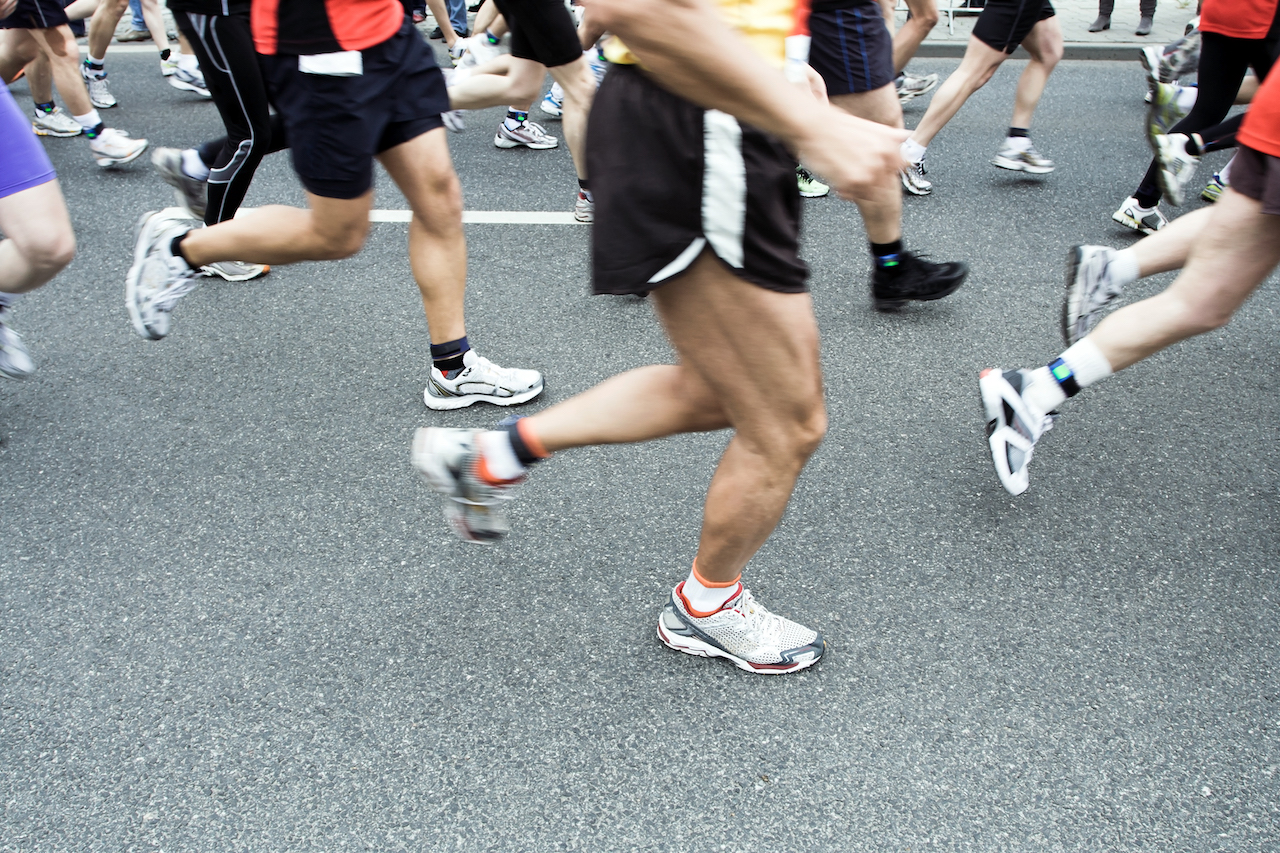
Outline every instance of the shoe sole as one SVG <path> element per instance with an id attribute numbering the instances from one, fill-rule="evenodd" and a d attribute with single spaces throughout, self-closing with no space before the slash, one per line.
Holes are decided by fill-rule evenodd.
<path id="1" fill-rule="evenodd" d="M 477 394 L 454 397 L 436 397 L 430 394 L 429 386 L 424 392 L 424 404 L 433 411 L 449 411 L 468 407 L 476 403 L 483 402 L 504 407 L 518 405 L 533 399 L 543 391 L 543 385 L 539 383 L 537 387 L 506 398 L 496 398 L 490 395 Z"/>
<path id="2" fill-rule="evenodd" d="M 918 188 L 913 185 L 904 173 L 900 173 L 900 179 L 904 189 L 910 194 L 918 196 L 924 196 L 931 195 L 932 189 L 931 185 L 927 188 Z"/>
<path id="3" fill-rule="evenodd" d="M 1025 172 L 1029 174 L 1047 174 L 1053 172 L 1055 167 L 1051 166 L 1045 167 L 1028 164 L 1021 161 L 1012 160 L 997 155 L 991 162 L 992 165 L 1002 169 Z"/>
<path id="4" fill-rule="evenodd" d="M 211 94 L 207 89 L 203 89 L 195 85 L 179 80 L 171 76 L 168 80 L 170 86 L 179 90 L 192 92 L 204 98 L 212 98 Z"/>
<path id="5" fill-rule="evenodd" d="M 657 631 L 660 641 L 669 648 L 691 656 L 709 658 L 722 658 L 729 661 L 736 667 L 747 672 L 762 675 L 784 675 L 808 668 L 821 660 L 825 651 L 825 640 L 822 652 L 816 653 L 812 658 L 801 660 L 788 664 L 772 665 L 755 664 L 735 656 L 724 650 L 693 637 L 686 637 L 670 633 L 664 627 L 660 616 Z"/>
<path id="6" fill-rule="evenodd" d="M 1001 484 L 1010 495 L 1018 496 L 1027 490 L 1029 483 L 1012 482 L 1013 476 L 1007 465 L 1008 456 L 1006 446 L 1012 437 L 1025 442 L 1017 431 L 1005 422 L 1003 386 L 1007 384 L 1000 369 L 989 368 L 980 373 L 979 387 L 985 418 L 985 432 L 993 466 Z"/>
<path id="7" fill-rule="evenodd" d="M 147 328 L 141 317 L 137 304 L 137 283 L 147 254 L 144 248 L 143 234 L 147 231 L 151 220 L 157 215 L 158 211 L 151 211 L 141 215 L 135 226 L 134 233 L 135 246 L 133 263 L 126 276 L 126 305 L 134 331 L 141 337 L 148 340 L 159 340 L 163 337 L 155 335 Z"/>
<path id="8" fill-rule="evenodd" d="M 830 194 L 830 190 L 823 192 L 812 192 L 800 191 L 799 195 L 803 198 L 819 198 L 826 197 Z"/>
<path id="9" fill-rule="evenodd" d="M 1083 297 L 1083 289 L 1077 280 L 1080 267 L 1084 257 L 1083 246 L 1077 244 L 1069 251 L 1065 271 L 1065 292 L 1061 316 L 1061 330 L 1064 342 L 1069 346 L 1073 345 L 1080 339 L 1071 333 L 1078 323 L 1079 308 Z"/>
<path id="10" fill-rule="evenodd" d="M 264 265 L 262 270 L 251 274 L 239 275 L 229 275 L 219 271 L 213 266 L 209 266 L 201 267 L 201 271 L 207 276 L 220 278 L 227 282 L 238 283 L 253 280 L 267 275 L 271 269 L 270 265 Z"/>
<path id="11" fill-rule="evenodd" d="M 493 143 L 496 148 L 509 149 L 519 147 L 524 147 L 534 150 L 550 150 L 558 147 L 558 141 L 553 144 L 537 144 L 511 140 L 496 134 Z"/>
<path id="12" fill-rule="evenodd" d="M 1147 235 L 1153 234 L 1159 229 L 1153 229 L 1117 210 L 1111 217 L 1113 221 L 1131 229 Z"/>
<path id="13" fill-rule="evenodd" d="M 148 149 L 148 144 L 144 144 L 134 152 L 127 156 L 122 158 L 103 158 L 95 153 L 93 156 L 98 166 L 102 168 L 109 168 L 130 163 L 139 158 Z"/>
<path id="14" fill-rule="evenodd" d="M 71 138 L 79 136 L 83 133 L 82 129 L 78 128 L 74 131 L 57 131 L 37 125 L 33 121 L 32 125 L 34 133 L 39 136 L 61 138 Z"/>

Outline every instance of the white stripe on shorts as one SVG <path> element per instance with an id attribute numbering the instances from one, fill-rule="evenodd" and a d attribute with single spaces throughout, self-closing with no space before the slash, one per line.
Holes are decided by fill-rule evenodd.
<path id="1" fill-rule="evenodd" d="M 742 152 L 742 132 L 736 118 L 717 110 L 709 110 L 704 113 L 704 178 L 702 200 L 702 227 L 708 242 L 718 257 L 734 268 L 741 269 L 744 264 L 744 238 L 746 207 L 746 183 L 745 164 Z"/>

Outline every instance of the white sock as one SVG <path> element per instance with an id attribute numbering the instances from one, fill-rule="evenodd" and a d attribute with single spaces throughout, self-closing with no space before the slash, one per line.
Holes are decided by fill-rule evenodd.
<path id="1" fill-rule="evenodd" d="M 1235 156 L 1233 153 L 1232 157 L 1223 168 L 1219 170 L 1218 175 L 1220 181 L 1226 185 L 1230 185 L 1229 175 L 1231 166 L 1234 162 Z"/>
<path id="2" fill-rule="evenodd" d="M 1031 143 L 1029 137 L 1021 137 L 1007 136 L 1005 144 L 1014 150 L 1023 151 L 1029 149 Z"/>
<path id="3" fill-rule="evenodd" d="M 183 149 L 182 154 L 182 162 L 181 169 L 188 176 L 196 180 L 207 181 L 210 174 L 210 168 L 204 163 L 196 149 Z"/>
<path id="4" fill-rule="evenodd" d="M 901 152 L 905 159 L 913 163 L 918 163 L 922 161 L 927 150 L 926 146 L 922 146 L 912 138 L 909 138 L 901 144 Z"/>
<path id="5" fill-rule="evenodd" d="M 1110 362 L 1092 340 L 1086 337 L 1062 353 L 1060 357 L 1072 371 L 1078 385 L 1083 389 L 1111 375 L 1113 371 Z"/>
<path id="6" fill-rule="evenodd" d="M 1043 416 L 1059 407 L 1068 398 L 1047 366 L 1032 371 L 1028 385 L 1022 390 L 1022 396 L 1030 408 L 1037 414 Z"/>
<path id="7" fill-rule="evenodd" d="M 88 113 L 78 116 L 73 116 L 74 120 L 85 130 L 91 130 L 99 126 L 102 122 L 97 109 L 91 109 Z"/>
<path id="8" fill-rule="evenodd" d="M 178 55 L 178 67 L 185 71 L 193 73 L 199 70 L 197 57 L 192 54 L 183 53 Z"/>
<path id="9" fill-rule="evenodd" d="M 104 65 L 105 61 L 105 57 L 101 58 L 95 57 L 89 52 L 88 57 L 89 62 L 95 65 Z"/>
<path id="10" fill-rule="evenodd" d="M 1179 85 L 1176 97 L 1178 108 L 1184 112 L 1189 112 L 1194 106 L 1196 102 L 1198 94 L 1198 87 L 1190 86 L 1183 87 Z"/>
<path id="11" fill-rule="evenodd" d="M 724 587 L 707 587 L 698 578 L 695 571 L 691 569 L 690 573 L 682 588 L 683 595 L 690 607 L 702 613 L 711 613 L 719 610 L 730 600 L 738 595 L 742 589 L 740 580 Z"/>
<path id="12" fill-rule="evenodd" d="M 526 468 L 519 460 L 512 447 L 510 438 L 505 431 L 484 431 L 478 436 L 477 443 L 489 473 L 494 478 L 505 480 L 514 480 L 524 475 Z"/>
<path id="13" fill-rule="evenodd" d="M 1136 253 L 1133 248 L 1115 251 L 1107 262 L 1106 275 L 1109 281 L 1116 285 L 1125 286 L 1134 282 L 1140 278 L 1140 267 Z"/>

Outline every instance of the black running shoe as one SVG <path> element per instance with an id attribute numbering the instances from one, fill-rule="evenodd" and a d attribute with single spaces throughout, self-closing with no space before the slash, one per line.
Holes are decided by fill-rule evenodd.
<path id="1" fill-rule="evenodd" d="M 925 301 L 937 300 L 950 295 L 962 285 L 969 271 L 967 264 L 960 262 L 934 263 L 918 257 L 908 252 L 901 252 L 896 269 L 875 265 L 872 278 L 872 294 L 874 306 L 877 310 L 888 311 L 900 309 L 910 300 Z"/>

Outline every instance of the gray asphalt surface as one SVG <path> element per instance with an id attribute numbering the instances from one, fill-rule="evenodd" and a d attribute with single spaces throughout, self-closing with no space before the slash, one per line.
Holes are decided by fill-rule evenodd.
<path id="1" fill-rule="evenodd" d="M 84 140 L 49 140 L 81 246 L 72 266 L 14 313 L 39 367 L 32 380 L 0 385 L 0 851 L 512 850 L 813 851 L 1272 851 L 1280 849 L 1280 654 L 1277 650 L 1277 290 L 1274 276 L 1226 330 L 1180 345 L 1080 396 L 1038 448 L 1029 493 L 1011 500 L 990 471 L 975 380 L 980 368 L 1042 365 L 1062 349 L 1057 328 L 1063 256 L 1072 242 L 1131 243 L 1109 216 L 1146 167 L 1138 63 L 1063 63 L 1040 108 L 1033 137 L 1058 171 L 1029 179 L 987 165 L 1005 129 L 1019 62 L 978 93 L 929 150 L 933 197 L 905 202 L 909 247 L 973 264 L 971 280 L 952 299 L 885 317 L 869 308 L 865 239 L 854 207 L 832 198 L 806 203 L 806 244 L 823 344 L 831 427 L 776 534 L 749 567 L 748 583 L 770 608 L 824 630 L 831 650 L 814 670 L 768 679 L 665 650 L 653 635 L 658 609 L 693 557 L 702 496 L 725 435 L 567 453 L 541 466 L 512 508 L 513 535 L 497 548 L 466 547 L 447 532 L 434 497 L 408 466 L 411 432 L 420 425 L 487 426 L 507 413 L 489 407 L 437 415 L 421 405 L 429 342 L 404 251 L 406 225 L 375 224 L 364 252 L 348 261 L 279 268 L 259 283 L 208 283 L 178 306 L 171 338 L 155 344 L 133 336 L 122 301 L 134 219 L 172 199 L 146 163 L 107 173 L 91 164 Z M 469 225 L 471 341 L 496 362 L 543 369 L 548 389 L 530 412 L 670 352 L 645 301 L 588 297 L 588 228 Z M 570 210 L 573 184 L 568 152 L 497 151 L 489 144 L 497 110 L 450 139 L 470 209 Z M 189 145 L 219 132 L 215 109 L 165 85 L 148 56 L 111 59 L 115 125 L 165 146 Z M 265 163 L 247 203 L 302 200 L 284 155 Z M 381 175 L 377 207 L 402 208 L 405 202 Z M 1138 298 L 1172 281 L 1167 274 L 1133 287 Z M 955 60 L 930 60 L 917 67 L 947 73 Z"/>

